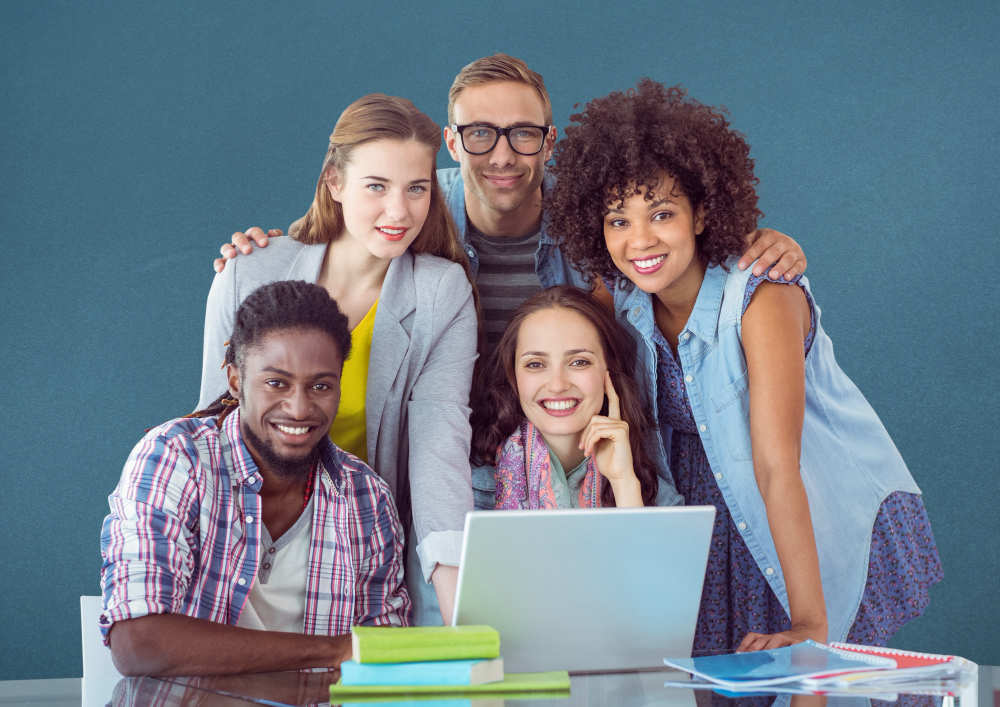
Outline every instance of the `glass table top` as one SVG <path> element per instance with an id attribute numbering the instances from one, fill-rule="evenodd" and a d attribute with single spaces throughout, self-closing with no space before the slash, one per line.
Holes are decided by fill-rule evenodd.
<path id="1" fill-rule="evenodd" d="M 993 707 L 1000 704 L 1000 667 L 979 666 L 978 682 L 957 696 L 900 695 L 893 699 L 889 696 L 828 697 L 809 695 L 761 695 L 732 697 L 708 690 L 662 686 L 664 681 L 680 679 L 682 674 L 674 671 L 585 675 L 572 676 L 570 696 L 557 698 L 468 700 L 459 699 L 383 702 L 382 707 L 405 705 L 409 707 L 595 707 L 601 705 L 619 705 L 627 707 Z M 23 704 L 39 707 L 92 706 L 109 704 L 119 707 L 146 705 L 216 707 L 254 704 L 277 705 L 329 705 L 328 686 L 340 676 L 337 672 L 311 673 L 290 672 L 252 675 L 184 678 L 105 678 L 37 680 L 0 682 L 0 706 Z"/>

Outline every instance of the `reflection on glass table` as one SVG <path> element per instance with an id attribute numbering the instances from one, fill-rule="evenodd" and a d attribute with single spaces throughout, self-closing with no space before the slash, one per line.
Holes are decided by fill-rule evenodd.
<path id="1" fill-rule="evenodd" d="M 957 696 L 899 695 L 893 700 L 863 696 L 829 697 L 814 695 L 767 694 L 734 696 L 711 690 L 664 686 L 664 681 L 681 679 L 683 674 L 675 671 L 586 675 L 572 676 L 571 696 L 555 699 L 439 699 L 415 698 L 366 703 L 390 707 L 591 707 L 599 705 L 618 705 L 625 707 L 977 707 L 993 707 L 995 689 L 1000 695 L 1000 668 L 980 667 L 979 683 Z M 249 702 L 273 705 L 329 705 L 328 688 L 338 677 L 337 673 L 277 673 L 271 674 L 190 678 L 126 678 L 116 687 L 112 704 L 116 706 L 149 705 L 231 705 Z M 347 702 L 351 707 L 365 703 Z"/>
<path id="2" fill-rule="evenodd" d="M 1000 667 L 979 666 L 978 685 L 955 697 L 900 695 L 895 702 L 867 697 L 835 698 L 798 695 L 770 695 L 731 697 L 709 690 L 663 687 L 663 681 L 681 679 L 682 673 L 672 671 L 572 676 L 571 697 L 560 699 L 518 700 L 444 700 L 402 703 L 410 707 L 592 707 L 607 705 L 630 707 L 990 707 L 1000 704 Z M 113 688 L 112 705 L 143 705 L 221 707 L 252 704 L 277 705 L 329 705 L 328 686 L 339 677 L 337 673 L 276 673 L 256 675 L 191 678 L 121 678 Z M 48 707 L 79 707 L 84 693 L 82 679 L 0 681 L 0 706 L 29 704 Z M 394 703 L 382 702 L 380 707 L 389 707 Z"/>

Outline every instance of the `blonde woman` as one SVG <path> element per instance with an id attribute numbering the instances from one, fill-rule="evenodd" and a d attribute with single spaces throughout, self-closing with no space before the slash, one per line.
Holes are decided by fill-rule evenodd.
<path id="1" fill-rule="evenodd" d="M 342 373 L 340 410 L 329 434 L 336 445 L 364 460 L 389 484 L 408 536 L 407 580 L 417 623 L 448 621 L 451 616 L 465 513 L 473 508 L 469 462 L 469 393 L 478 340 L 476 300 L 467 261 L 438 187 L 434 162 L 441 143 L 441 129 L 406 99 L 371 93 L 348 106 L 333 131 L 310 209 L 290 230 L 290 238 L 275 239 L 271 246 L 235 260 L 216 276 L 207 303 L 200 409 L 228 390 L 224 372 L 219 368 L 237 307 L 250 292 L 275 280 L 303 280 L 324 286 L 347 316 L 352 333 L 352 351 Z"/>

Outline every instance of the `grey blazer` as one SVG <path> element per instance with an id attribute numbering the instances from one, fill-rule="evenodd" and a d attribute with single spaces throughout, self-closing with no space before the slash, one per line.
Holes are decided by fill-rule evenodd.
<path id="1" fill-rule="evenodd" d="M 367 451 L 370 465 L 388 483 L 405 528 L 415 528 L 417 550 L 426 579 L 436 562 L 458 566 L 465 513 L 473 509 L 469 459 L 471 436 L 469 398 L 473 366 L 476 357 L 477 325 L 471 287 L 461 266 L 440 257 L 407 252 L 391 261 L 381 292 L 375 318 L 366 394 Z M 236 309 L 250 292 L 277 279 L 317 282 L 327 245 L 305 245 L 289 237 L 271 239 L 267 247 L 228 261 L 223 272 L 216 275 L 207 302 L 200 402 L 197 409 L 205 408 L 228 388 L 225 373 L 220 367 L 225 353 L 223 344 L 230 338 Z"/>

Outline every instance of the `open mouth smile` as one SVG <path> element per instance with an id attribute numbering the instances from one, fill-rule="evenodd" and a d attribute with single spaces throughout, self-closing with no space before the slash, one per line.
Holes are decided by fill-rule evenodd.
<path id="1" fill-rule="evenodd" d="M 665 254 L 639 259 L 634 259 L 630 261 L 637 272 L 641 274 L 651 274 L 659 269 L 667 256 Z"/>
<path id="2" fill-rule="evenodd" d="M 285 436 L 295 438 L 302 438 L 312 433 L 316 426 L 294 426 L 276 423 L 270 423 Z"/>
<path id="3" fill-rule="evenodd" d="M 559 417 L 566 416 L 573 414 L 582 401 L 576 398 L 551 398 L 541 400 L 538 404 L 550 415 Z"/>
<path id="4" fill-rule="evenodd" d="M 397 241 L 401 240 L 409 229 L 410 228 L 399 228 L 383 226 L 377 226 L 376 229 L 388 240 L 393 241 Z"/>

